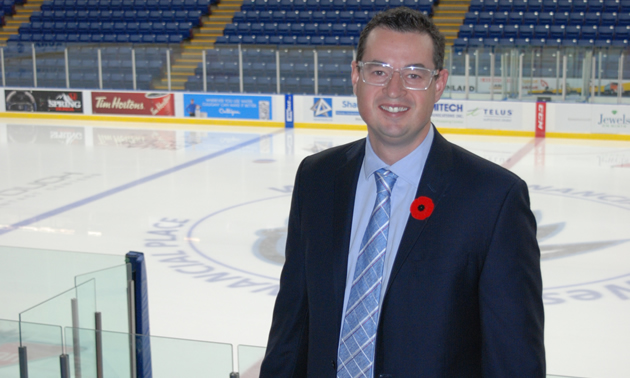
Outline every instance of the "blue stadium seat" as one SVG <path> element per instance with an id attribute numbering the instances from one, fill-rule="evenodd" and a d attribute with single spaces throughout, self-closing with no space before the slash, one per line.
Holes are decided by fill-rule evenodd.
<path id="1" fill-rule="evenodd" d="M 554 25 L 568 25 L 569 16 L 569 12 L 555 12 L 553 21 Z"/>
<path id="2" fill-rule="evenodd" d="M 461 25 L 459 29 L 458 36 L 458 38 L 471 38 L 473 35 L 474 29 L 474 25 L 472 24 L 468 24 L 464 25 Z"/>
<path id="3" fill-rule="evenodd" d="M 579 25 L 568 25 L 565 30 L 565 38 L 570 39 L 579 39 L 581 34 L 581 26 Z"/>
<path id="4" fill-rule="evenodd" d="M 491 38 L 503 38 L 503 30 L 504 26 L 500 24 L 498 25 L 491 25 L 489 28 L 488 33 L 488 37 Z"/>
<path id="5" fill-rule="evenodd" d="M 346 25 L 337 23 L 338 24 L 333 24 L 331 30 L 331 35 L 334 36 L 342 36 L 346 34 Z M 338 40 L 337 43 L 338 45 Z"/>
<path id="6" fill-rule="evenodd" d="M 597 39 L 606 40 L 608 39 L 611 40 L 614 38 L 615 26 L 611 25 L 607 25 L 609 26 L 600 26 L 598 29 L 598 34 Z"/>
<path id="7" fill-rule="evenodd" d="M 573 0 L 557 0 L 557 6 L 556 11 L 559 12 L 571 12 L 573 9 Z"/>
<path id="8" fill-rule="evenodd" d="M 282 36 L 292 35 L 291 34 L 291 28 L 292 24 L 288 23 L 279 23 L 277 26 L 276 31 L 277 35 Z"/>
<path id="9" fill-rule="evenodd" d="M 494 12 L 488 11 L 481 11 L 483 12 L 479 12 L 478 21 L 478 23 L 483 24 L 489 24 L 493 23 Z"/>
<path id="10" fill-rule="evenodd" d="M 586 16 L 584 12 L 572 12 L 569 14 L 568 25 L 581 25 L 584 23 L 585 19 Z"/>
<path id="11" fill-rule="evenodd" d="M 482 25 L 480 24 L 473 26 L 473 38 L 485 38 L 488 34 L 488 32 L 489 26 L 485 24 Z"/>
<path id="12" fill-rule="evenodd" d="M 323 11 L 312 11 L 310 20 L 313 22 L 322 22 L 326 21 L 328 15 L 331 21 L 328 22 L 336 22 L 337 18 L 337 13 L 333 12 Z"/>
<path id="13" fill-rule="evenodd" d="M 590 25 L 588 26 L 583 26 L 582 28 L 581 35 L 581 39 L 591 39 L 595 40 L 597 38 L 598 34 L 598 26 L 596 25 Z"/>
<path id="14" fill-rule="evenodd" d="M 469 11 L 475 12 L 474 11 L 480 12 L 484 10 L 484 1 L 482 0 L 471 0 L 470 3 L 469 7 Z"/>
<path id="15" fill-rule="evenodd" d="M 528 38 L 518 38 L 514 39 L 514 46 L 519 47 L 526 47 L 530 46 L 530 39 Z"/>
<path id="16" fill-rule="evenodd" d="M 459 38 L 454 39 L 453 43 L 453 47 L 457 49 L 459 48 L 463 49 L 467 48 L 468 44 L 468 38 L 461 38 L 457 37 Z"/>
<path id="17" fill-rule="evenodd" d="M 497 10 L 498 11 L 504 12 L 505 11 L 509 12 L 512 11 L 513 7 L 513 3 L 512 0 L 499 0 Z"/>
<path id="18" fill-rule="evenodd" d="M 529 5 L 527 0 L 513 0 L 512 3 L 512 11 L 523 12 L 525 12 L 529 10 Z"/>
<path id="19" fill-rule="evenodd" d="M 312 15 L 312 11 L 305 10 L 301 10 L 298 16 L 298 22 L 304 23 L 311 22 Z"/>
<path id="20" fill-rule="evenodd" d="M 317 25 L 316 32 L 316 34 L 322 35 L 323 36 L 327 36 L 332 35 L 332 24 L 329 24 L 324 23 Z"/>
<path id="21" fill-rule="evenodd" d="M 523 13 L 523 24 L 538 24 L 539 20 L 539 13 L 535 11 L 529 11 Z"/>
<path id="22" fill-rule="evenodd" d="M 595 47 L 600 48 L 607 48 L 611 46 L 612 46 L 612 40 L 609 39 L 605 40 L 596 39 L 594 45 Z"/>
<path id="23" fill-rule="evenodd" d="M 603 12 L 605 8 L 605 5 L 604 0 L 588 0 L 587 5 L 588 3 L 588 7 L 587 11 L 590 12 Z"/>
<path id="24" fill-rule="evenodd" d="M 604 0 L 604 12 L 618 12 L 620 8 L 620 4 L 619 0 Z"/>
<path id="25" fill-rule="evenodd" d="M 530 46 L 535 47 L 544 47 L 546 44 L 546 39 L 544 38 L 539 38 L 541 39 L 535 38 L 530 40 Z"/>
<path id="26" fill-rule="evenodd" d="M 534 38 L 535 32 L 535 25 L 521 25 L 519 28 L 519 38 L 525 38 L 530 39 Z"/>
<path id="27" fill-rule="evenodd" d="M 604 12 L 601 16 L 600 22 L 600 26 L 614 26 L 617 24 L 618 14 L 614 12 L 610 13 Z"/>
<path id="28" fill-rule="evenodd" d="M 518 36 L 519 29 L 519 25 L 509 24 L 511 25 L 505 25 L 504 28 L 504 38 L 517 38 Z"/>
<path id="29" fill-rule="evenodd" d="M 615 27 L 615 35 L 614 39 L 617 40 L 626 39 L 630 39 L 630 24 L 623 25 L 619 24 L 619 25 Z"/>
<path id="30" fill-rule="evenodd" d="M 630 12 L 626 12 L 624 13 L 619 13 L 618 16 L 617 21 L 617 25 L 621 26 L 626 25 L 630 25 Z"/>
<path id="31" fill-rule="evenodd" d="M 348 24 L 346 27 L 346 36 L 354 36 L 359 37 L 360 33 L 363 29 L 364 25 L 360 24 L 356 23 L 358 24 Z"/>
<path id="32" fill-rule="evenodd" d="M 298 22 L 299 18 L 299 11 L 287 11 L 285 14 L 285 21 L 283 22 Z"/>
<path id="33" fill-rule="evenodd" d="M 543 0 L 529 0 L 528 2 L 528 6 L 527 11 L 534 11 L 539 12 L 543 10 Z M 520 10 L 518 9 L 514 8 L 516 9 L 514 10 Z"/>
<path id="34" fill-rule="evenodd" d="M 555 12 L 557 8 L 558 5 L 557 0 L 543 0 L 542 7 L 541 11 L 546 12 Z"/>
<path id="35" fill-rule="evenodd" d="M 485 38 L 483 44 L 486 47 L 493 48 L 491 47 L 499 46 L 500 40 L 500 38 Z"/>
<path id="36" fill-rule="evenodd" d="M 304 34 L 305 24 L 301 23 L 294 23 L 290 25 L 290 34 L 288 35 L 295 35 L 295 36 Z"/>
<path id="37" fill-rule="evenodd" d="M 575 12 L 587 12 L 589 7 L 589 0 L 573 0 L 573 4 L 572 11 Z M 603 8 L 603 3 L 602 6 Z"/>
<path id="38" fill-rule="evenodd" d="M 539 17 L 538 24 L 543 25 L 552 25 L 555 13 L 553 12 L 541 12 L 540 14 L 539 12 Z"/>
<path id="39" fill-rule="evenodd" d="M 550 26 L 548 25 L 536 25 L 534 29 L 534 38 L 539 39 L 547 39 L 549 36 L 549 32 Z"/>
<path id="40" fill-rule="evenodd" d="M 346 35 L 348 36 L 340 37 L 339 42 L 340 45 L 351 46 L 355 46 L 356 44 L 356 40 L 354 36 Z"/>
<path id="41" fill-rule="evenodd" d="M 491 11 L 493 12 L 498 10 L 499 2 L 499 0 L 483 0 L 483 11 Z"/>
<path id="42" fill-rule="evenodd" d="M 627 39 L 622 39 L 624 40 L 618 39 L 616 39 L 612 41 L 612 46 L 615 47 L 626 48 L 630 46 L 630 41 Z"/>
<path id="43" fill-rule="evenodd" d="M 601 14 L 598 12 L 589 12 L 585 14 L 583 25 L 599 25 L 601 21 Z"/>
<path id="44" fill-rule="evenodd" d="M 479 12 L 472 12 L 470 11 L 466 13 L 463 22 L 463 24 L 474 24 L 478 22 L 479 14 Z"/>
<path id="45" fill-rule="evenodd" d="M 549 38 L 552 39 L 563 39 L 565 36 L 566 29 L 565 25 L 552 25 L 550 28 Z"/>
<path id="46" fill-rule="evenodd" d="M 508 22 L 513 25 L 517 25 L 522 23 L 524 15 L 524 13 L 522 12 L 510 12 Z"/>

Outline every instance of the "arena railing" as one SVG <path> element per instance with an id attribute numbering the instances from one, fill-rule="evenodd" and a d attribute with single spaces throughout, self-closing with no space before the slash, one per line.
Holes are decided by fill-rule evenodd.
<path id="1" fill-rule="evenodd" d="M 354 49 L 347 47 L 321 46 L 219 45 L 214 49 L 199 51 L 198 55 L 188 53 L 184 60 L 197 60 L 197 67 L 178 63 L 184 56 L 180 45 L 71 44 L 55 46 L 17 43 L 1 48 L 2 86 L 44 88 L 139 90 L 184 90 L 198 92 L 319 94 L 330 95 L 352 95 L 350 62 L 354 59 Z M 540 97 L 569 102 L 627 103 L 630 92 L 630 63 L 628 50 L 620 47 L 595 48 L 575 46 L 509 47 L 489 47 L 447 48 L 444 66 L 450 70 L 449 82 L 443 98 L 490 100 L 536 100 Z"/>
<path id="2" fill-rule="evenodd" d="M 260 366 L 265 353 L 264 347 L 181 339 L 129 332 L 134 328 L 128 316 L 134 313 L 132 281 L 129 276 L 130 267 L 129 256 L 83 253 L 0 246 L 0 287 L 13 289 L 0 291 L 0 378 L 53 377 L 67 378 L 92 377 L 100 378 L 113 376 L 134 378 L 169 377 L 254 378 L 259 376 Z"/>

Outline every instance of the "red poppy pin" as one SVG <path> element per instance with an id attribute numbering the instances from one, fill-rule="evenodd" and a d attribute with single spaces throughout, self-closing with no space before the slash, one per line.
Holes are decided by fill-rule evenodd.
<path id="1" fill-rule="evenodd" d="M 422 196 L 417 198 L 412 202 L 410 210 L 412 217 L 419 220 L 424 220 L 429 217 L 432 213 L 434 209 L 434 205 L 433 201 L 428 197 Z"/>

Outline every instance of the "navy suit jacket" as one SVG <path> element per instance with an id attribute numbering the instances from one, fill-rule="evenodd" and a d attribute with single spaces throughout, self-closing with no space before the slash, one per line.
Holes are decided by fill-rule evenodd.
<path id="1" fill-rule="evenodd" d="M 392 270 L 382 305 L 376 342 L 374 376 L 386 378 L 439 377 L 457 378 L 468 377 L 544 377 L 546 368 L 543 335 L 544 320 L 539 250 L 536 238 L 536 223 L 530 208 L 527 185 L 516 175 L 449 142 L 436 132 L 416 195 L 430 197 L 436 206 L 425 221 L 409 217 Z M 336 376 L 337 355 L 347 271 L 347 263 L 356 186 L 365 150 L 365 139 L 330 149 L 304 159 L 297 172 L 290 213 L 285 263 L 281 277 L 266 354 L 261 371 L 260 378 L 304 377 L 323 378 Z"/>

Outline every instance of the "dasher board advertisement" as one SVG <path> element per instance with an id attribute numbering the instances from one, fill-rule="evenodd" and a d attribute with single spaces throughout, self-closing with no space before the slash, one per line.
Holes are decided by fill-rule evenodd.
<path id="1" fill-rule="evenodd" d="M 5 90 L 5 97 L 6 111 L 11 112 L 43 112 L 66 113 L 83 113 L 83 109 L 82 92 L 78 91 L 49 91 L 27 90 Z"/>
<path id="2" fill-rule="evenodd" d="M 175 116 L 175 106 L 174 95 L 171 93 L 160 93 L 152 92 L 148 93 L 138 92 L 92 92 L 92 113 L 97 114 L 143 115 L 154 116 Z"/>
<path id="3" fill-rule="evenodd" d="M 273 120 L 272 107 L 272 96 L 238 95 L 212 95 L 190 94 L 184 94 L 184 117 L 207 118 L 240 119 L 259 120 Z"/>

